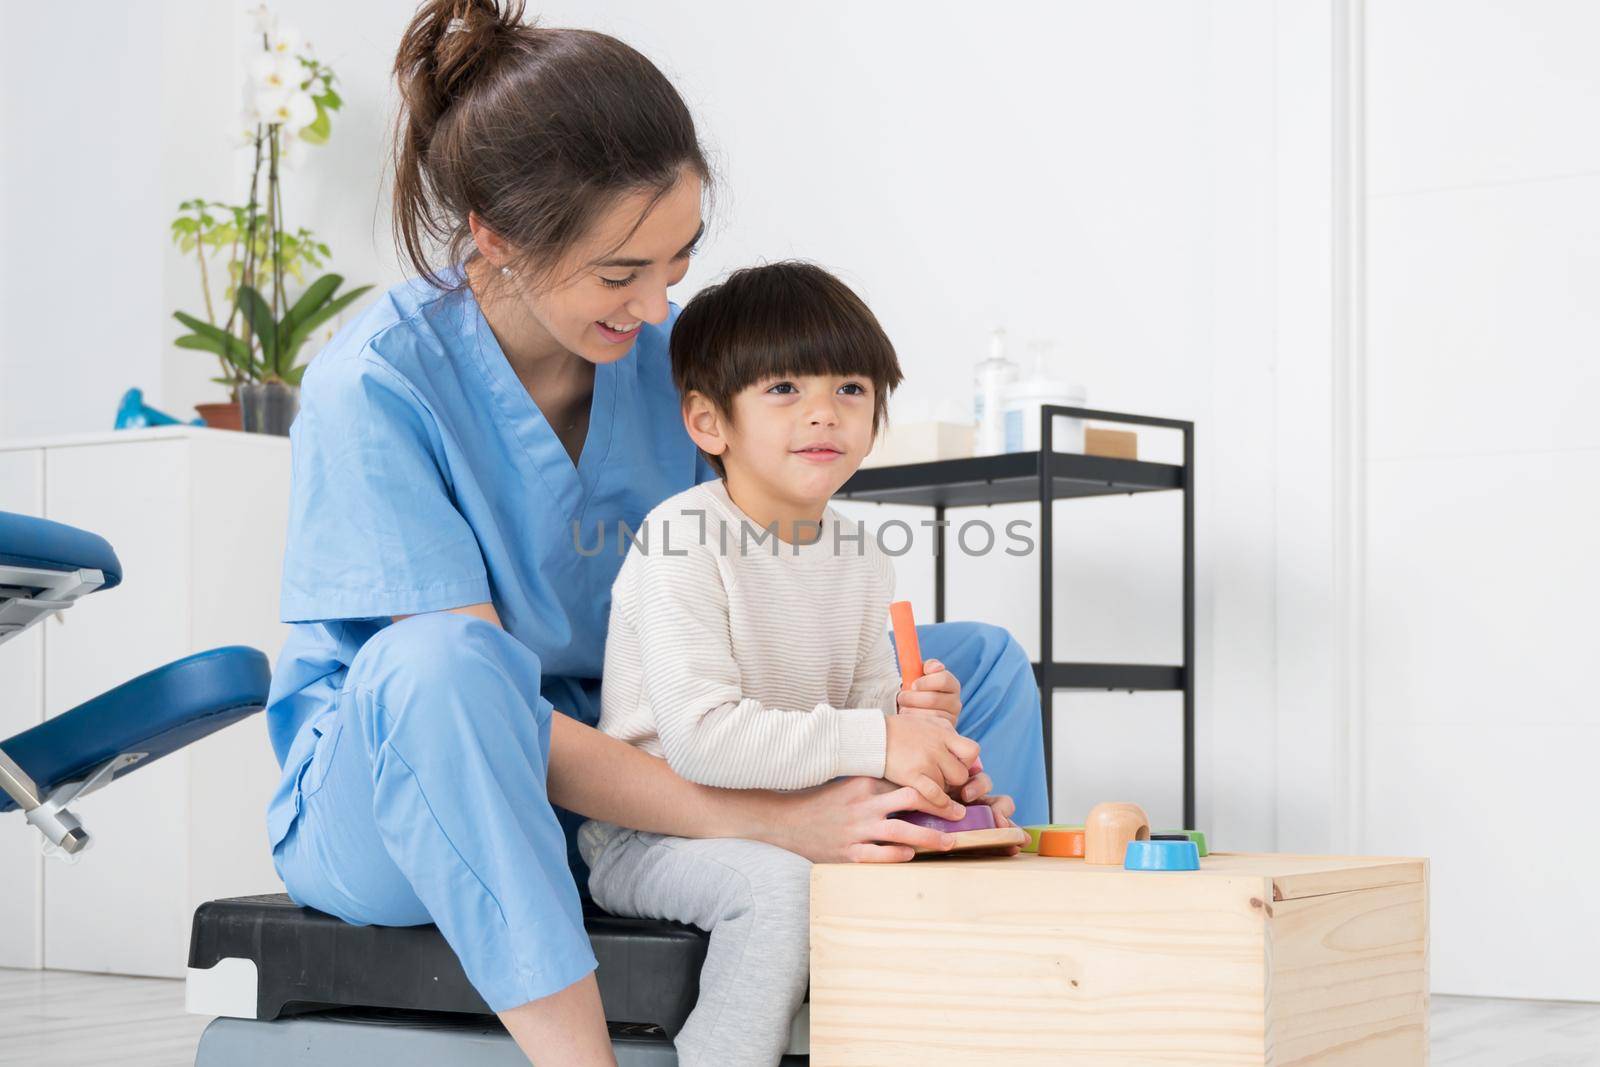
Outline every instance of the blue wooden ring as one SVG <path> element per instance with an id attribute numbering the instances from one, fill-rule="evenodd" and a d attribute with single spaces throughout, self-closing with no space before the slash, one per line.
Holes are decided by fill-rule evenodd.
<path id="1" fill-rule="evenodd" d="M 1133 840 L 1128 843 L 1125 855 L 1124 869 L 1142 871 L 1192 871 L 1200 868 L 1198 848 L 1193 841 L 1153 840 Z"/>

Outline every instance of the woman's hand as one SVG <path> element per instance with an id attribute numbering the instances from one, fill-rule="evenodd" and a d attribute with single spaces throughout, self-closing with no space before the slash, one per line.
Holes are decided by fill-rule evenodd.
<path id="1" fill-rule="evenodd" d="M 818 862 L 903 862 L 912 859 L 918 850 L 946 851 L 956 843 L 953 835 L 889 817 L 892 813 L 914 809 L 954 820 L 963 816 L 966 809 L 952 800 L 946 808 L 935 807 L 911 787 L 895 787 L 886 781 L 861 777 L 844 778 L 803 791 L 773 796 L 776 818 L 767 821 L 762 839 Z M 998 826 L 1011 826 L 1015 805 L 1010 796 L 990 794 L 993 783 L 981 770 L 967 783 L 967 789 L 978 793 L 975 802 L 991 806 Z M 1013 845 L 1007 854 L 1021 851 Z"/>
<path id="2" fill-rule="evenodd" d="M 802 791 L 775 796 L 778 820 L 765 828 L 780 833 L 762 838 L 816 862 L 901 862 L 911 859 L 917 849 L 946 851 L 955 843 L 953 835 L 887 817 L 896 811 L 917 810 L 953 819 L 964 815 L 964 807 L 947 799 L 944 807 L 936 806 L 911 787 L 896 787 L 883 780 L 861 777 L 844 778 Z M 974 780 L 987 781 L 987 775 Z"/>
<path id="3" fill-rule="evenodd" d="M 902 714 L 929 714 L 945 718 L 953 728 L 961 712 L 960 681 L 939 660 L 927 660 L 924 664 L 924 674 L 914 682 L 910 688 L 900 690 L 897 696 L 897 710 Z"/>
<path id="4" fill-rule="evenodd" d="M 961 803 L 941 794 L 936 804 L 909 787 L 898 788 L 883 780 L 858 777 L 841 779 L 803 791 L 784 793 L 761 790 L 733 790 L 697 785 L 679 778 L 664 761 L 563 714 L 553 715 L 548 793 L 554 803 L 591 818 L 675 837 L 739 837 L 771 843 L 817 862 L 893 862 L 909 860 L 918 848 L 943 852 L 954 845 L 954 836 L 887 817 L 896 811 L 917 810 L 954 820 L 966 814 Z M 993 782 L 980 769 L 966 782 L 965 791 L 995 808 L 996 816 L 1008 816 L 1015 809 L 1009 798 L 989 797 Z"/>

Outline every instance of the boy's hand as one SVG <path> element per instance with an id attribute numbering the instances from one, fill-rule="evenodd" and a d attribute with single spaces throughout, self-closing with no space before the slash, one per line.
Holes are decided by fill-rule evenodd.
<path id="1" fill-rule="evenodd" d="M 897 710 L 902 713 L 923 713 L 941 716 L 954 728 L 960 713 L 961 707 L 959 680 L 938 660 L 927 660 L 924 664 L 924 675 L 915 681 L 910 689 L 902 689 L 897 696 Z"/>
<path id="2" fill-rule="evenodd" d="M 898 715 L 886 717 L 886 752 L 884 777 L 889 781 L 914 788 L 933 806 L 942 807 L 950 803 L 948 793 L 965 784 L 969 778 L 968 768 L 977 760 L 979 748 L 976 742 L 958 735 L 948 721 L 937 715 Z"/>

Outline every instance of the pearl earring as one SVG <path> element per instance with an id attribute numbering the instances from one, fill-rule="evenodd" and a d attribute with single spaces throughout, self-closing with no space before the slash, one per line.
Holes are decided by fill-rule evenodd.
<path id="1" fill-rule="evenodd" d="M 499 269 L 501 274 L 508 277 L 511 277 L 513 273 L 511 269 L 507 266 L 501 266 Z"/>

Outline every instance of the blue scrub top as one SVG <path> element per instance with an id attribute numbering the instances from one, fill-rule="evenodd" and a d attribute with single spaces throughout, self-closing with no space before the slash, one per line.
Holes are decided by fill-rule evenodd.
<path id="1" fill-rule="evenodd" d="M 277 663 L 266 715 L 269 735 L 285 774 L 267 812 L 272 846 L 284 838 L 299 808 L 299 782 L 314 746 L 318 721 L 331 712 L 354 654 L 393 617 L 492 601 L 506 629 L 541 658 L 543 694 L 556 708 L 592 724 L 596 719 L 612 583 L 622 562 L 616 522 L 635 528 L 656 503 L 712 475 L 685 432 L 669 368 L 668 337 L 677 307 L 663 326 L 642 325 L 631 352 L 619 361 L 596 367 L 588 433 L 577 467 L 508 363 L 469 288 L 445 293 L 420 280 L 396 287 L 342 330 L 315 359 L 302 382 L 301 411 L 292 428 L 293 480 L 281 604 L 282 620 L 295 624 Z"/>

